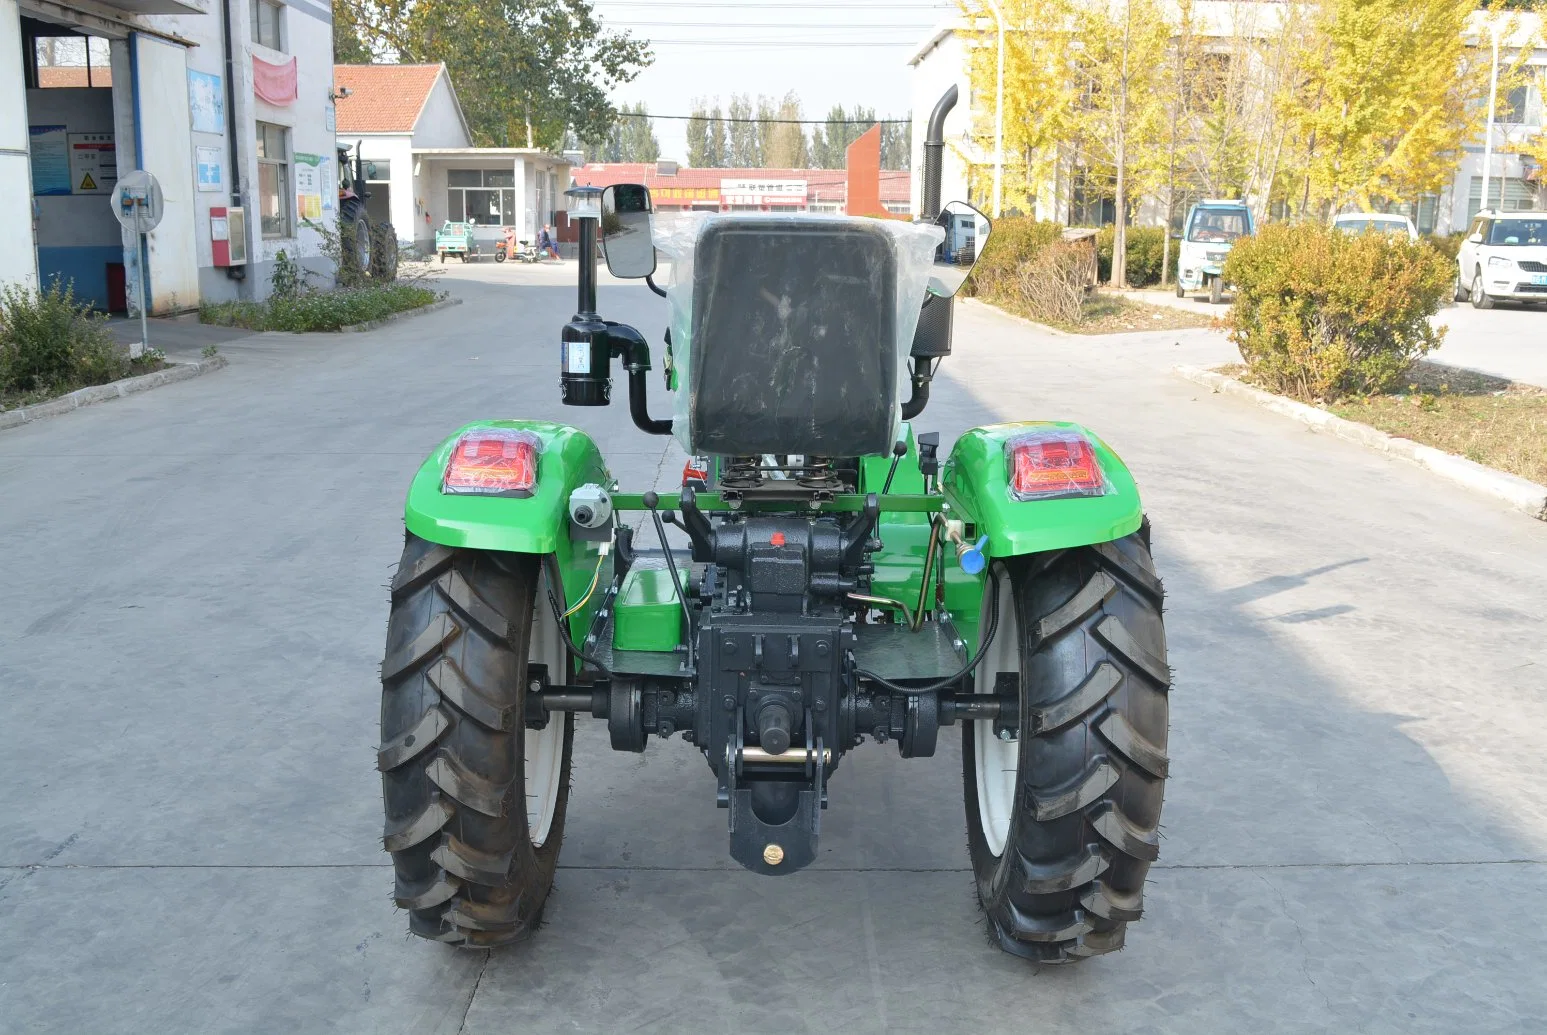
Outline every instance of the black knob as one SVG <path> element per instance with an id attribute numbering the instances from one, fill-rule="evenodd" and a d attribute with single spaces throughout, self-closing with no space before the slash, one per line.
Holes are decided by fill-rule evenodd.
<path id="1" fill-rule="evenodd" d="M 658 507 L 659 501 L 659 497 L 657 493 L 652 490 L 644 493 L 642 499 L 643 505 L 650 510 L 654 510 Z"/>
<path id="2" fill-rule="evenodd" d="M 761 747 L 771 754 L 782 754 L 789 748 L 791 740 L 791 717 L 789 709 L 782 702 L 770 701 L 758 711 L 759 742 Z"/>

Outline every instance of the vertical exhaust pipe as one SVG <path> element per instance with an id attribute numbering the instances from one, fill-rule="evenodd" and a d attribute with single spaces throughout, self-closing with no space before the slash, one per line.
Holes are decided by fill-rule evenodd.
<path id="1" fill-rule="evenodd" d="M 938 217 L 941 205 L 941 185 L 944 143 L 944 121 L 958 101 L 958 88 L 953 84 L 938 101 L 931 114 L 923 147 L 923 180 L 920 219 L 931 221 Z"/>

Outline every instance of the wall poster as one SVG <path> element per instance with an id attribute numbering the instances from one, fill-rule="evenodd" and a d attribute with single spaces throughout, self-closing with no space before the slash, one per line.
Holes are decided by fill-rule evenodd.
<path id="1" fill-rule="evenodd" d="M 113 133 L 69 133 L 68 137 L 69 151 L 69 172 L 72 194 L 111 194 L 117 182 L 117 162 L 115 141 Z"/>
<path id="2" fill-rule="evenodd" d="M 294 163 L 297 205 L 297 217 L 302 220 L 316 221 L 322 218 L 321 165 L 324 159 L 319 155 L 296 152 L 294 156 Z"/>
<path id="3" fill-rule="evenodd" d="M 29 148 L 31 163 L 33 190 L 34 195 L 67 195 L 71 193 L 71 181 L 69 160 L 67 127 L 60 125 L 35 125 L 29 127 Z"/>
<path id="4" fill-rule="evenodd" d="M 223 185 L 222 148 L 214 146 L 197 146 L 195 150 L 197 171 L 197 191 L 202 192 L 219 192 Z"/>

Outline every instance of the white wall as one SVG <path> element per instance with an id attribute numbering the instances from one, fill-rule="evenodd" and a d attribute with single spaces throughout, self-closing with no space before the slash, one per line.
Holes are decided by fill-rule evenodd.
<path id="1" fill-rule="evenodd" d="M 33 283 L 36 277 L 36 265 L 32 231 L 30 161 L 28 155 L 28 117 L 24 106 L 16 101 L 24 96 L 25 82 L 18 8 L 15 0 L 0 0 L 0 285 L 18 282 Z"/>
<path id="2" fill-rule="evenodd" d="M 364 161 L 390 162 L 389 177 L 390 192 L 389 199 L 390 218 L 399 242 L 413 241 L 416 210 L 413 170 L 412 139 L 408 134 L 338 134 L 339 146 L 353 147 L 358 141 Z M 423 216 L 419 213 L 418 222 L 423 223 Z"/>
<path id="3" fill-rule="evenodd" d="M 413 134 L 413 146 L 423 148 L 469 147 L 473 144 L 466 132 L 446 74 L 443 69 L 428 97 Z"/>
<path id="4" fill-rule="evenodd" d="M 973 99 L 966 73 L 966 55 L 964 42 L 959 36 L 952 34 L 947 36 L 914 64 L 912 78 L 912 159 L 911 196 L 912 212 L 922 212 L 923 168 L 923 143 L 928 134 L 929 117 L 940 98 L 951 85 L 958 87 L 958 102 L 945 119 L 945 146 L 942 165 L 941 202 L 969 199 L 967 166 L 962 156 L 963 149 L 971 149 L 970 134 Z"/>

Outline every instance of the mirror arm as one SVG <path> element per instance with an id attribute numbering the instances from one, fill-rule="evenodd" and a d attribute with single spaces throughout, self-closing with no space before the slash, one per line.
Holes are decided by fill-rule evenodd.
<path id="1" fill-rule="evenodd" d="M 637 428 L 648 434 L 667 435 L 672 434 L 673 422 L 669 419 L 662 420 L 652 419 L 649 414 L 646 376 L 651 368 L 648 342 L 638 330 L 628 325 L 607 320 L 606 336 L 612 354 L 621 357 L 629 379 L 629 403 L 630 415 Z"/>
<path id="2" fill-rule="evenodd" d="M 644 278 L 647 285 L 654 293 L 663 298 L 667 297 L 667 291 L 659 286 L 654 282 L 653 275 L 648 275 Z"/>
<path id="3" fill-rule="evenodd" d="M 924 410 L 928 402 L 933 373 L 932 368 L 933 359 L 915 357 L 912 378 L 912 391 L 910 397 L 902 407 L 902 419 L 911 420 Z"/>

